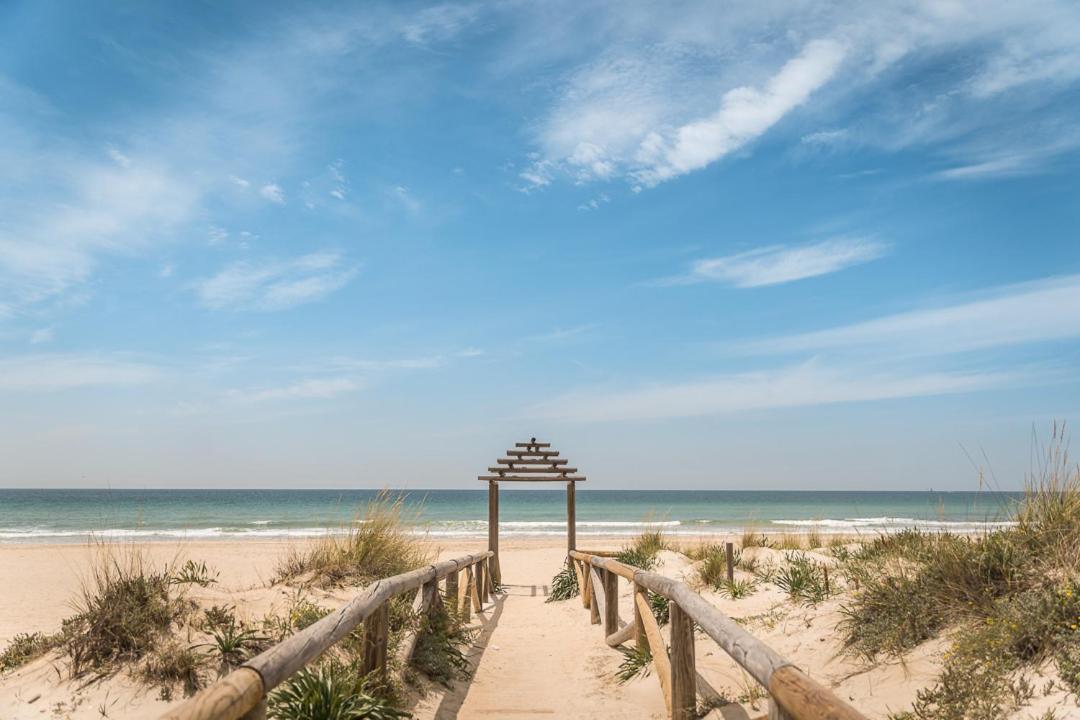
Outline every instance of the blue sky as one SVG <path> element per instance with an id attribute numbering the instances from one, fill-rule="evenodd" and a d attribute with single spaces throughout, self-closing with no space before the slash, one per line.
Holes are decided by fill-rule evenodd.
<path id="1" fill-rule="evenodd" d="M 1019 486 L 1052 420 L 1080 416 L 1080 201 L 1080 7 L 1071 2 L 888 2 L 874 3 L 461 3 L 4 3 L 0 13 L 0 485 L 13 486 L 258 487 L 465 487 L 508 444 L 531 435 L 551 439 L 598 487 L 975 489 Z"/>

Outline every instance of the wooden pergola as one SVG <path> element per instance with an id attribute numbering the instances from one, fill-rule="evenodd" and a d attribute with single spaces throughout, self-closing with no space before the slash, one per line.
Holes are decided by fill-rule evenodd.
<path id="1" fill-rule="evenodd" d="M 585 481 L 585 476 L 576 475 L 578 468 L 568 467 L 568 460 L 559 458 L 560 452 L 552 449 L 549 442 L 538 442 L 534 436 L 528 442 L 517 442 L 513 449 L 507 450 L 506 456 L 497 459 L 497 465 L 488 468 L 489 475 L 482 475 L 477 479 L 488 482 L 489 492 L 488 538 L 489 549 L 493 554 L 490 564 L 493 580 L 501 582 L 501 569 L 499 561 L 499 482 L 562 482 L 567 484 L 567 531 L 568 553 L 576 550 L 575 483 Z"/>

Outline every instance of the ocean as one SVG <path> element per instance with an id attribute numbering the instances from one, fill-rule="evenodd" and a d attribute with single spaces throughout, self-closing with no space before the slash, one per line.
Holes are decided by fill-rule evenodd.
<path id="1" fill-rule="evenodd" d="M 64 490 L 0 489 L 0 543 L 45 543 L 78 542 L 89 537 L 192 540 L 302 538 L 340 531 L 379 490 Z M 822 533 L 876 534 L 910 527 L 967 532 L 1009 524 L 1020 493 L 960 492 L 738 491 L 626 491 L 577 490 L 577 535 L 635 535 L 648 526 L 657 526 L 672 535 L 705 537 L 748 528 L 771 532 L 815 529 Z M 470 490 L 407 490 L 405 501 L 416 532 L 438 537 L 486 537 L 487 489 Z M 500 495 L 500 536 L 561 536 L 565 534 L 565 490 L 519 490 L 502 488 Z"/>

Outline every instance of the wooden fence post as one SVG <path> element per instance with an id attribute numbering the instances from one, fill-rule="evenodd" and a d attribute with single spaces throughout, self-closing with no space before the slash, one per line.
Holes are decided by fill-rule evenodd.
<path id="1" fill-rule="evenodd" d="M 588 585 L 590 597 L 590 623 L 596 626 L 602 622 L 598 594 L 603 590 L 596 587 L 597 570 L 590 565 L 587 566 L 588 574 Z"/>
<path id="2" fill-rule="evenodd" d="M 696 705 L 696 676 L 693 620 L 674 602 L 670 602 L 670 629 L 671 645 L 670 649 L 671 671 L 671 715 L 674 720 L 691 720 L 695 717 Z"/>
<path id="3" fill-rule="evenodd" d="M 775 699 L 770 697 L 769 700 L 767 720 L 794 720 L 794 718 L 782 709 Z"/>
<path id="4" fill-rule="evenodd" d="M 492 582 L 496 583 L 501 582 L 501 569 L 499 561 L 499 484 L 493 480 L 489 482 L 488 542 L 488 549 L 494 553 L 489 562 L 489 566 Z"/>
<path id="5" fill-rule="evenodd" d="M 465 569 L 465 582 L 463 590 L 462 609 L 462 618 L 464 622 L 468 622 L 471 618 L 472 602 L 473 570 L 472 565 L 468 565 Z"/>
<path id="6" fill-rule="evenodd" d="M 446 581 L 445 592 L 447 605 L 452 614 L 456 614 L 459 604 L 459 584 L 458 579 L 459 575 L 459 571 L 455 571 L 447 574 Z"/>
<path id="7" fill-rule="evenodd" d="M 480 561 L 475 564 L 475 572 L 474 576 L 478 595 L 477 600 L 477 612 L 483 611 L 483 605 L 488 601 L 487 587 L 485 575 L 484 561 Z"/>
<path id="8" fill-rule="evenodd" d="M 576 511 L 575 482 L 570 480 L 567 484 L 567 531 L 568 553 L 576 550 Z"/>
<path id="9" fill-rule="evenodd" d="M 618 631 L 618 576 L 613 572 L 604 570 L 603 578 L 605 602 L 604 605 L 604 631 L 605 637 L 609 636 Z"/>
<path id="10" fill-rule="evenodd" d="M 640 595 L 647 601 L 647 591 L 635 582 L 632 587 L 633 587 L 632 603 L 634 611 L 634 623 L 635 629 L 634 634 L 636 647 L 643 650 L 648 647 L 648 641 L 646 633 L 640 605 L 636 598 Z"/>
<path id="11" fill-rule="evenodd" d="M 364 620 L 362 672 L 365 675 L 375 672 L 380 683 L 386 683 L 388 628 L 388 604 L 384 602 Z"/>
<path id="12" fill-rule="evenodd" d="M 727 542 L 725 547 L 726 551 L 726 560 L 727 580 L 729 584 L 734 583 L 734 548 L 732 542 Z"/>

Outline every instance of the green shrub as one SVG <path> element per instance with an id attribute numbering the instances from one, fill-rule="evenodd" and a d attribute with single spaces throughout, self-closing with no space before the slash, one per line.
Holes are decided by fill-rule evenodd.
<path id="1" fill-rule="evenodd" d="M 724 580 L 717 588 L 718 593 L 723 596 L 733 599 L 739 599 L 751 596 L 756 588 L 756 582 L 747 580 L 736 579 L 730 582 Z"/>
<path id="2" fill-rule="evenodd" d="M 787 593 L 791 599 L 800 602 L 811 604 L 819 602 L 827 598 L 831 593 L 831 588 L 826 589 L 826 579 L 824 567 L 811 561 L 805 554 L 790 551 L 786 556 L 786 564 L 779 568 L 771 581 Z"/>
<path id="3" fill-rule="evenodd" d="M 624 657 L 615 675 L 619 684 L 624 684 L 638 677 L 648 677 L 653 659 L 649 648 L 647 644 L 640 647 L 635 646 L 618 648 Z"/>
<path id="4" fill-rule="evenodd" d="M 268 706 L 269 716 L 278 720 L 392 720 L 409 717 L 409 713 L 394 708 L 389 702 L 370 691 L 367 680 L 358 675 L 356 667 L 330 659 L 313 668 L 306 668 L 297 673 L 280 688 L 270 695 Z"/>
<path id="5" fill-rule="evenodd" d="M 560 570 L 552 579 L 548 596 L 546 602 L 551 602 L 564 600 L 576 597 L 580 594 L 580 590 L 578 582 L 577 573 L 570 564 L 566 564 Z"/>
<path id="6" fill-rule="evenodd" d="M 218 572 L 211 572 L 206 563 L 201 561 L 197 563 L 190 559 L 182 566 L 171 574 L 169 581 L 174 584 L 195 584 L 205 588 L 217 582 Z"/>
<path id="7" fill-rule="evenodd" d="M 25 633 L 16 635 L 0 655 L 0 673 L 22 665 L 42 655 L 57 645 L 60 639 L 56 636 L 49 636 L 39 632 L 27 634 Z"/>
<path id="8" fill-rule="evenodd" d="M 654 593 L 650 591 L 648 594 L 649 604 L 653 615 L 657 622 L 661 626 L 666 625 L 670 619 L 670 602 L 668 598 L 658 593 Z"/>

